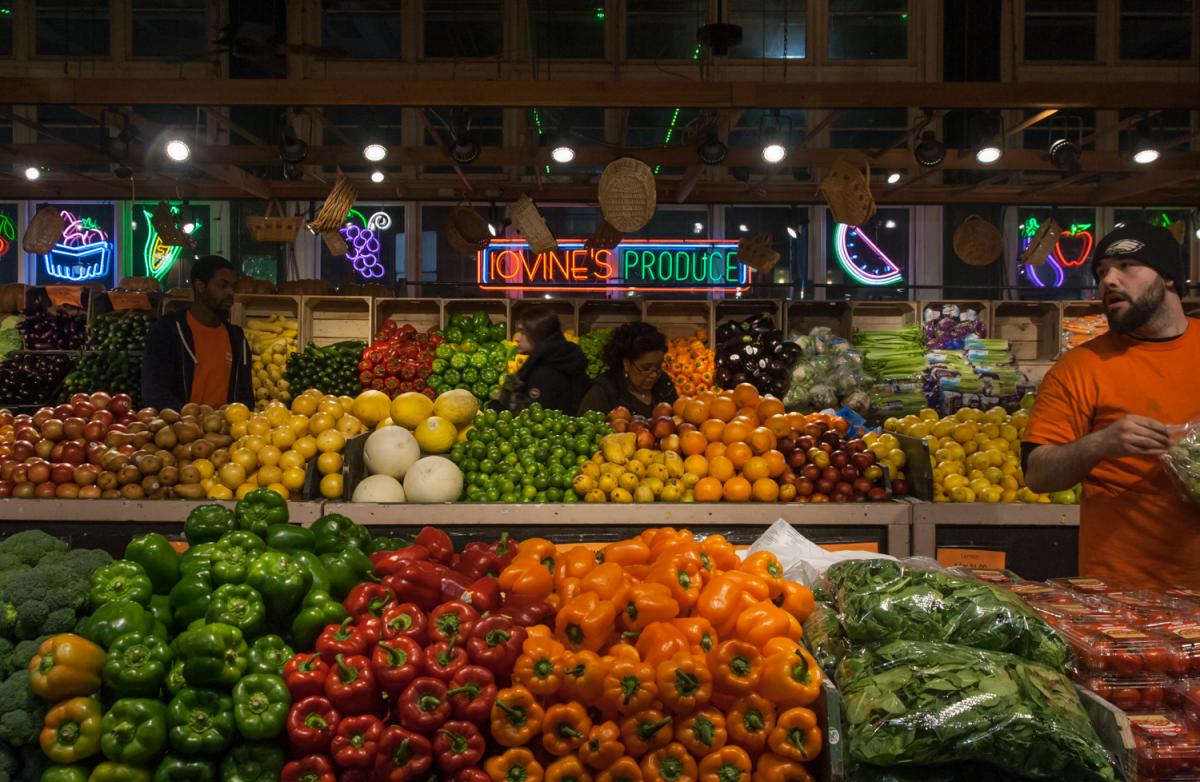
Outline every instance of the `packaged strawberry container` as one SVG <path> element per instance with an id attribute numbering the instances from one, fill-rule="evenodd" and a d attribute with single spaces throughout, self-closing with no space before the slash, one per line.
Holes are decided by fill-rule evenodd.
<path id="1" fill-rule="evenodd" d="M 1178 704 L 1182 701 L 1175 693 L 1173 680 L 1160 673 L 1145 673 L 1124 677 L 1106 673 L 1097 674 L 1083 673 L 1072 677 L 1082 686 L 1124 711 L 1140 710 L 1151 711 L 1159 711 Z"/>
<path id="2" fill-rule="evenodd" d="M 1098 578 L 1071 577 L 1051 579 L 1046 582 L 1064 589 L 1091 595 L 1101 595 L 1115 591 L 1119 591 L 1121 587 Z"/>
<path id="3" fill-rule="evenodd" d="M 1116 591 L 1105 594 L 1102 599 L 1124 609 L 1134 616 L 1137 622 L 1144 625 L 1178 620 L 1196 612 L 1196 608 L 1189 600 L 1171 596 L 1162 591 L 1150 590 L 1135 590 L 1133 591 Z"/>
<path id="4" fill-rule="evenodd" d="M 1132 729 L 1136 746 L 1138 778 L 1147 782 L 1190 779 L 1200 776 L 1200 729 L 1180 711 L 1138 711 L 1127 715 Z"/>
<path id="5" fill-rule="evenodd" d="M 1062 623 L 1057 629 L 1076 651 L 1080 672 L 1109 673 L 1124 677 L 1148 673 L 1162 673 L 1174 678 L 1182 676 L 1188 670 L 1188 661 L 1179 642 L 1153 629 L 1137 627 L 1127 622 L 1098 621 L 1094 622 Z"/>

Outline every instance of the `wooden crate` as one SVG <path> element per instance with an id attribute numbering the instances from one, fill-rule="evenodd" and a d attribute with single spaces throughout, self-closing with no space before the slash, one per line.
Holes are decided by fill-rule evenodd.
<path id="1" fill-rule="evenodd" d="M 504 323 L 506 327 L 506 336 L 511 338 L 512 330 L 509 315 L 509 309 L 510 305 L 508 299 L 447 299 L 443 301 L 442 316 L 442 327 L 446 328 L 452 316 L 460 314 L 470 314 L 480 311 L 486 312 L 493 323 Z"/>
<path id="2" fill-rule="evenodd" d="M 808 335 L 813 328 L 822 327 L 829 328 L 835 336 L 849 339 L 853 332 L 850 302 L 842 301 L 795 301 L 786 303 L 785 312 L 785 335 Z"/>
<path id="3" fill-rule="evenodd" d="M 1000 301 L 994 303 L 991 334 L 994 338 L 1008 340 L 1012 354 L 1018 362 L 1043 362 L 1052 361 L 1058 353 L 1061 339 L 1061 311 L 1057 304 L 1050 302 L 1038 303 L 1034 302 Z"/>
<path id="4" fill-rule="evenodd" d="M 1086 300 L 1082 301 L 1074 301 L 1060 302 L 1060 352 L 1069 349 L 1065 336 L 1062 332 L 1062 325 L 1067 318 L 1087 316 L 1103 315 L 1105 311 L 1102 301 L 1094 300 Z"/>
<path id="5" fill-rule="evenodd" d="M 642 320 L 642 303 L 634 300 L 604 300 L 584 300 L 579 303 L 578 314 L 578 331 L 580 335 L 600 329 L 614 329 L 624 324 Z"/>
<path id="6" fill-rule="evenodd" d="M 187 288 L 186 293 L 176 294 L 165 294 L 162 299 L 161 306 L 161 314 L 166 315 L 186 309 L 190 306 L 194 298 L 192 291 Z M 235 293 L 235 308 L 237 295 Z"/>
<path id="7" fill-rule="evenodd" d="M 711 301 L 678 301 L 663 300 L 644 302 L 643 317 L 646 322 L 654 326 L 669 339 L 676 337 L 691 337 L 702 331 L 708 334 L 708 345 L 712 347 L 714 334 L 713 321 L 713 306 Z"/>
<path id="8" fill-rule="evenodd" d="M 958 307 L 960 311 L 967 310 L 974 310 L 977 314 L 977 319 L 983 322 L 986 337 L 993 337 L 994 303 L 989 301 L 979 300 L 926 300 L 918 302 L 919 308 L 919 322 L 925 324 L 928 310 L 935 310 L 939 317 L 945 305 L 953 305 Z"/>
<path id="9" fill-rule="evenodd" d="M 231 310 L 230 319 L 233 324 L 244 327 L 249 320 L 269 317 L 273 315 L 296 319 L 300 327 L 301 315 L 301 296 L 266 294 L 235 294 L 234 304 Z M 304 345 L 305 334 L 302 328 L 298 332 L 298 344 Z"/>
<path id="10" fill-rule="evenodd" d="M 440 300 L 428 298 L 375 298 L 373 306 L 374 331 L 378 332 L 388 321 L 396 321 L 401 325 L 410 324 L 420 331 L 425 331 L 431 327 L 442 328 L 442 305 Z"/>
<path id="11" fill-rule="evenodd" d="M 782 330 L 784 326 L 782 307 L 783 302 L 779 300 L 747 299 L 728 299 L 714 301 L 714 327 L 729 321 L 741 321 L 760 314 L 765 314 L 769 315 L 777 328 Z"/>
<path id="12" fill-rule="evenodd" d="M 851 323 L 853 331 L 875 331 L 899 329 L 909 324 L 921 322 L 917 302 L 901 301 L 891 302 L 850 302 L 851 314 Z"/>
<path id="13" fill-rule="evenodd" d="M 300 325 L 300 333 L 304 338 L 304 344 L 311 342 L 320 347 L 348 340 L 361 340 L 369 342 L 372 336 L 372 299 L 368 297 L 338 296 L 302 296 L 301 300 L 303 316 Z"/>
<path id="14" fill-rule="evenodd" d="M 578 334 L 579 330 L 578 317 L 578 302 L 570 299 L 545 299 L 527 298 L 525 299 L 513 299 L 510 303 L 510 318 L 511 324 L 510 333 L 515 335 L 520 315 L 533 307 L 547 307 L 557 314 L 563 331 L 571 331 Z"/>

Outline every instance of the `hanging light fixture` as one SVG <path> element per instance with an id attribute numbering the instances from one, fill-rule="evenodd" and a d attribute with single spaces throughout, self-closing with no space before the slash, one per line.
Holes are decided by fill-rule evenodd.
<path id="1" fill-rule="evenodd" d="M 941 164 L 945 157 L 945 145 L 938 140 L 934 131 L 927 130 L 922 133 L 918 142 L 913 151 L 915 160 L 923 167 L 932 168 Z"/>
<path id="2" fill-rule="evenodd" d="M 1081 150 L 1075 142 L 1066 138 L 1058 138 L 1049 146 L 1049 157 L 1052 164 L 1059 170 L 1069 174 L 1077 174 L 1080 169 Z"/>
<path id="3" fill-rule="evenodd" d="M 990 165 L 998 161 L 1003 155 L 1003 143 L 1004 135 L 1003 122 L 999 113 L 990 113 L 977 117 L 974 123 L 977 129 L 975 136 L 976 141 L 979 145 L 976 150 L 975 157 L 978 163 L 985 165 Z"/>
<path id="4" fill-rule="evenodd" d="M 551 138 L 549 146 L 551 150 L 551 157 L 556 163 L 565 164 L 572 162 L 577 154 L 572 141 L 570 130 L 565 126 L 561 126 L 555 135 Z"/>
<path id="5" fill-rule="evenodd" d="M 1147 135 L 1139 138 L 1135 143 L 1132 158 L 1134 162 L 1140 165 L 1148 165 L 1158 160 L 1160 156 L 1160 152 L 1153 140 Z"/>
<path id="6" fill-rule="evenodd" d="M 26 168 L 24 172 L 25 178 L 30 181 L 35 181 L 40 178 L 41 172 L 39 167 L 31 165 Z"/>
<path id="7" fill-rule="evenodd" d="M 363 157 L 370 162 L 380 162 L 386 158 L 388 153 L 387 149 L 383 144 L 376 142 L 370 142 L 363 147 Z"/>
<path id="8" fill-rule="evenodd" d="M 709 165 L 717 165 L 724 161 L 728 152 L 728 148 L 726 144 L 719 139 L 715 129 L 710 128 L 706 135 L 705 140 L 697 147 L 697 154 L 702 163 Z"/>
<path id="9" fill-rule="evenodd" d="M 449 146 L 450 157 L 457 163 L 463 165 L 472 163 L 479 157 L 481 149 L 476 137 L 470 126 L 471 118 L 469 113 L 463 112 L 459 117 L 452 116 L 453 127 L 451 133 L 451 140 Z"/>
<path id="10" fill-rule="evenodd" d="M 787 154 L 787 143 L 791 128 L 791 119 L 780 114 L 779 110 L 775 109 L 768 112 L 760 122 L 760 140 L 762 144 L 762 159 L 769 164 L 781 163 Z"/>
<path id="11" fill-rule="evenodd" d="M 165 148 L 165 152 L 168 158 L 176 162 L 185 162 L 190 158 L 191 152 L 190 147 L 186 141 L 178 137 L 173 137 L 167 141 Z"/>
<path id="12" fill-rule="evenodd" d="M 896 184 L 902 179 L 902 174 L 898 171 L 893 171 L 888 174 L 886 180 L 887 184 L 892 185 Z"/>
<path id="13" fill-rule="evenodd" d="M 370 178 L 372 182 L 377 184 L 381 183 L 385 180 L 385 176 L 383 172 L 379 170 L 375 170 L 371 173 Z"/>

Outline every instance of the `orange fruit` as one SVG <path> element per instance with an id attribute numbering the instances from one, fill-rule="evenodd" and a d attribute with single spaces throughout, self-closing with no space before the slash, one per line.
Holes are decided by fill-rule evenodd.
<path id="1" fill-rule="evenodd" d="M 730 460 L 735 468 L 740 470 L 745 466 L 752 457 L 753 453 L 750 446 L 743 442 L 737 442 L 728 444 L 724 456 Z"/>
<path id="2" fill-rule="evenodd" d="M 702 423 L 699 430 L 709 442 L 716 442 L 721 439 L 725 426 L 724 422 L 716 418 L 710 418 Z"/>
<path id="3" fill-rule="evenodd" d="M 756 411 L 760 419 L 764 421 L 773 416 L 785 413 L 785 408 L 782 402 L 778 398 L 769 395 L 762 398 L 756 408 Z"/>
<path id="4" fill-rule="evenodd" d="M 754 500 L 761 502 L 773 502 L 778 499 L 780 492 L 779 484 L 769 478 L 762 478 L 757 480 L 753 483 L 751 492 Z"/>
<path id="5" fill-rule="evenodd" d="M 707 458 L 699 454 L 694 454 L 687 457 L 684 461 L 684 466 L 685 472 L 702 477 L 707 476 L 709 469 L 709 464 Z"/>
<path id="6" fill-rule="evenodd" d="M 767 463 L 769 468 L 769 477 L 775 478 L 783 474 L 787 467 L 787 463 L 786 459 L 780 451 L 772 449 L 765 452 L 763 456 Z"/>
<path id="7" fill-rule="evenodd" d="M 716 397 L 709 406 L 709 411 L 711 416 L 724 422 L 730 421 L 737 412 L 737 407 L 731 398 L 723 397 Z"/>
<path id="8" fill-rule="evenodd" d="M 703 455 L 711 461 L 715 457 L 724 455 L 727 446 L 723 443 L 718 441 L 719 442 L 710 442 L 706 448 Z"/>
<path id="9" fill-rule="evenodd" d="M 678 396 L 673 405 L 673 412 L 675 416 L 683 417 L 683 413 L 684 407 L 689 400 L 687 396 Z"/>
<path id="10" fill-rule="evenodd" d="M 798 412 L 787 413 L 787 418 L 793 430 L 802 430 L 806 424 L 805 414 Z"/>
<path id="11" fill-rule="evenodd" d="M 695 425 L 699 425 L 709 418 L 708 409 L 708 404 L 698 399 L 692 399 L 685 403 L 682 416 L 684 420 Z"/>
<path id="12" fill-rule="evenodd" d="M 735 404 L 739 407 L 756 406 L 760 400 L 760 396 L 754 385 L 744 382 L 739 384 L 734 388 L 732 397 Z"/>
<path id="13" fill-rule="evenodd" d="M 723 493 L 723 487 L 721 482 L 715 478 L 711 477 L 706 477 L 698 481 L 693 490 L 695 498 L 697 502 L 716 502 L 720 501 Z"/>
<path id="14" fill-rule="evenodd" d="M 743 477 L 739 476 L 735 476 L 726 481 L 723 486 L 723 497 L 726 501 L 733 502 L 746 502 L 751 498 L 752 488 L 750 482 Z"/>
<path id="15" fill-rule="evenodd" d="M 698 431 L 688 431 L 680 436 L 680 451 L 687 456 L 702 454 L 709 443 L 705 436 Z"/>
<path id="16" fill-rule="evenodd" d="M 768 477 L 770 473 L 770 465 L 764 457 L 760 456 L 753 456 L 745 462 L 742 468 L 742 475 L 748 480 L 754 482 Z"/>
<path id="17" fill-rule="evenodd" d="M 750 446 L 756 454 L 762 454 L 769 450 L 774 449 L 777 443 L 777 438 L 767 427 L 757 427 L 750 432 L 747 440 Z"/>
<path id="18" fill-rule="evenodd" d="M 747 406 L 739 409 L 734 420 L 744 420 L 752 427 L 758 426 L 761 422 L 755 408 Z"/>
<path id="19" fill-rule="evenodd" d="M 843 418 L 839 416 L 832 417 L 832 426 L 841 436 L 845 437 L 848 431 L 849 423 Z"/>
<path id="20" fill-rule="evenodd" d="M 777 438 L 790 436 L 792 431 L 792 426 L 786 414 L 776 414 L 764 419 L 763 423 Z"/>
<path id="21" fill-rule="evenodd" d="M 723 455 L 720 455 L 709 458 L 709 475 L 723 482 L 732 478 L 735 473 L 734 465 L 730 459 Z"/>
<path id="22" fill-rule="evenodd" d="M 743 442 L 748 438 L 751 428 L 742 422 L 734 421 L 726 425 L 723 430 L 721 440 L 727 445 L 737 442 Z"/>

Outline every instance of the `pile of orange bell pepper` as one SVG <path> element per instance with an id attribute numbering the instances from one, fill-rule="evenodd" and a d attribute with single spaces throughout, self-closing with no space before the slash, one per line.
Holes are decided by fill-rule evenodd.
<path id="1" fill-rule="evenodd" d="M 595 549 L 580 545 L 562 551 L 546 539 L 526 539 L 499 578 L 505 592 L 544 599 L 556 608 L 554 624 L 531 627 L 512 675 L 513 685 L 499 692 L 491 713 L 492 738 L 507 750 L 486 760 L 485 769 L 492 781 L 573 782 L 807 782 L 812 779 L 804 764 L 820 755 L 823 733 L 810 706 L 818 699 L 822 680 L 820 668 L 800 643 L 801 624 L 813 609 L 813 595 L 805 586 L 783 579 L 783 567 L 771 552 L 757 552 L 743 560 L 721 534 L 698 539 L 688 530 L 659 528 Z"/>
<path id="2" fill-rule="evenodd" d="M 663 367 L 681 396 L 693 396 L 712 389 L 715 369 L 715 352 L 708 347 L 708 330 L 701 330 L 691 337 L 676 337 L 669 341 Z"/>

